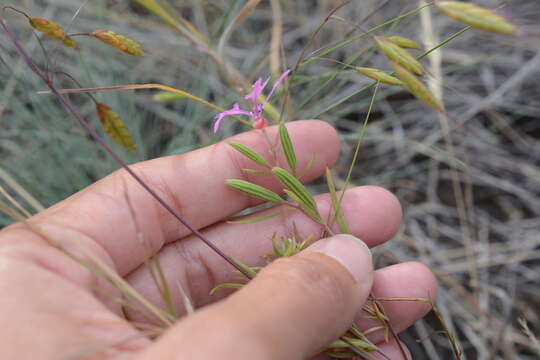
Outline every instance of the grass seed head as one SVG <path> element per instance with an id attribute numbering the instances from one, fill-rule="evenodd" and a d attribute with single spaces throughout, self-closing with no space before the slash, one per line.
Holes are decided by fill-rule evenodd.
<path id="1" fill-rule="evenodd" d="M 453 1 L 438 1 L 434 4 L 440 12 L 453 19 L 471 26 L 475 28 L 490 32 L 493 32 L 506 35 L 515 35 L 518 31 L 518 27 L 505 19 L 494 11 L 480 7 L 476 4 Z"/>
<path id="2" fill-rule="evenodd" d="M 56 23 L 46 19 L 42 18 L 35 17 L 29 19 L 30 25 L 35 29 L 43 33 L 56 40 L 63 40 L 65 37 L 65 33 L 63 29 Z"/>
<path id="3" fill-rule="evenodd" d="M 127 150 L 131 152 L 136 152 L 136 146 L 134 141 L 132 137 L 124 123 L 121 119 L 119 115 L 112 110 L 108 105 L 101 103 L 97 103 L 96 109 L 98 116 L 103 126 L 106 133 L 116 142 Z"/>
<path id="4" fill-rule="evenodd" d="M 406 68 L 406 69 L 419 75 L 423 74 L 423 67 L 421 63 L 417 60 L 406 50 L 399 46 L 391 40 L 385 37 L 377 36 L 373 38 L 376 45 L 383 54 L 390 60 L 397 63 Z"/>
<path id="5" fill-rule="evenodd" d="M 397 76 L 403 83 L 406 88 L 416 97 L 428 105 L 440 112 L 445 111 L 442 105 L 439 101 L 420 80 L 420 79 L 407 69 L 399 64 L 395 62 L 391 62 L 392 67 L 395 72 Z"/>
<path id="6" fill-rule="evenodd" d="M 386 38 L 394 43 L 400 47 L 406 49 L 421 49 L 420 45 L 414 41 L 408 38 L 400 36 L 388 36 Z"/>
<path id="7" fill-rule="evenodd" d="M 143 56 L 144 52 L 142 49 L 141 45 L 137 42 L 126 37 L 109 30 L 97 30 L 89 34 L 95 37 L 101 41 L 117 49 L 118 50 L 133 56 Z"/>
<path id="8" fill-rule="evenodd" d="M 77 43 L 70 37 L 66 36 L 63 40 L 63 44 L 67 47 L 73 48 L 76 49 L 77 47 Z"/>
<path id="9" fill-rule="evenodd" d="M 355 71 L 367 77 L 380 82 L 391 85 L 399 86 L 403 86 L 402 81 L 384 71 L 378 69 L 365 67 L 354 67 Z"/>

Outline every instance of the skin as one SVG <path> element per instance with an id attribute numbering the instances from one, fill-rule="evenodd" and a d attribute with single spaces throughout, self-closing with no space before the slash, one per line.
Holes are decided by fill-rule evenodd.
<path id="1" fill-rule="evenodd" d="M 363 241 L 345 235 L 320 240 L 298 255 L 273 262 L 245 287 L 231 295 L 226 291 L 208 295 L 213 286 L 238 279 L 231 267 L 167 213 L 123 171 L 118 171 L 30 219 L 30 223 L 42 236 L 21 223 L 0 230 L 0 317 L 3 323 L 0 329 L 0 358 L 34 359 L 38 353 L 40 359 L 200 359 L 219 358 L 250 359 L 305 359 L 318 354 L 323 347 L 341 335 L 355 321 L 363 330 L 373 326 L 373 321 L 363 318 L 361 307 L 370 293 L 377 297 L 436 297 L 436 282 L 430 270 L 418 263 L 404 263 L 373 271 L 369 249 L 392 238 L 400 226 L 401 210 L 398 200 L 385 189 L 369 186 L 350 189 L 344 197 L 344 213 L 352 234 Z M 296 212 L 265 222 L 248 225 L 228 225 L 223 219 L 257 203 L 254 199 L 228 188 L 224 183 L 225 179 L 243 178 L 281 193 L 280 183 L 265 175 L 246 175 L 240 170 L 254 165 L 223 142 L 187 154 L 161 158 L 137 164 L 132 167 L 190 222 L 226 253 L 249 265 L 264 265 L 261 255 L 271 252 L 271 234 L 287 235 L 294 226 L 304 236 L 320 234 L 320 226 Z M 82 259 L 97 259 L 111 268 L 150 301 L 161 305 L 160 295 L 144 263 L 145 256 L 156 254 L 165 272 L 180 319 L 154 341 L 131 324 L 145 322 L 145 317 L 114 300 L 120 294 L 114 287 L 59 250 L 59 245 Z M 319 176 L 336 161 L 339 154 L 339 140 L 334 129 L 320 121 L 297 121 L 287 125 L 297 153 L 300 170 L 305 167 L 313 153 L 317 154 L 315 162 L 303 180 L 307 182 Z M 430 308 L 419 302 L 392 302 L 384 305 L 393 327 L 399 333 L 424 315 Z M 268 151 L 260 131 L 251 131 L 232 138 L 264 154 Z M 375 332 L 369 336 L 391 359 L 403 359 L 396 342 L 384 343 L 383 333 Z M 198 310 L 187 317 L 177 285 L 181 285 Z M 323 218 L 331 208 L 327 194 L 315 197 Z M 254 217 L 276 212 L 270 208 Z M 267 128 L 271 137 L 275 136 L 276 128 Z"/>

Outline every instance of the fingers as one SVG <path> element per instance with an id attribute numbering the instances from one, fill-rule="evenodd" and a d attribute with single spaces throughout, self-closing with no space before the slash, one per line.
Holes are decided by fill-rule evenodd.
<path id="1" fill-rule="evenodd" d="M 219 292 L 210 297 L 210 291 L 219 284 L 238 281 L 238 276 L 234 274 L 231 267 L 194 237 L 188 237 L 182 240 L 167 246 L 158 254 L 158 259 L 170 283 L 180 282 L 187 290 L 191 298 L 197 307 L 207 304 L 225 296 L 228 292 Z M 303 236 L 315 235 L 316 241 L 321 232 L 321 226 L 299 212 L 294 212 L 268 221 L 252 224 L 241 224 L 237 225 L 222 223 L 203 230 L 204 234 L 215 244 L 233 257 L 250 266 L 263 265 L 267 262 L 261 257 L 272 251 L 272 234 L 289 236 L 294 227 Z M 367 186 L 348 190 L 343 199 L 343 213 L 353 235 L 362 239 L 370 246 L 374 246 L 390 239 L 398 229 L 401 221 L 401 210 L 398 200 L 389 192 L 379 187 Z M 147 267 L 143 265 L 133 273 L 127 276 L 127 280 L 145 297 L 155 303 L 163 306 L 161 298 Z M 316 196 L 317 205 L 323 218 L 327 218 L 328 214 L 331 209 L 331 202 L 328 195 Z M 172 294 L 178 305 L 178 313 L 184 312 L 180 293 Z M 276 209 L 271 209 L 252 215 L 257 217 L 280 211 Z M 333 229 L 338 232 L 337 226 Z"/>
<path id="2" fill-rule="evenodd" d="M 246 286 L 225 300 L 185 318 L 145 353 L 139 360 L 184 358 L 195 359 L 227 358 L 236 359 L 303 359 L 315 354 L 346 331 L 350 326 L 357 309 L 366 299 L 372 286 L 373 272 L 370 252 L 364 243 L 350 236 L 341 235 L 320 241 L 296 256 L 276 261 L 261 271 L 259 275 Z"/>
<path id="3" fill-rule="evenodd" d="M 121 275 L 126 274 L 142 263 L 149 250 L 140 244 L 141 239 L 148 243 L 151 251 L 157 251 L 165 243 L 181 238 L 189 233 L 180 223 L 169 214 L 129 176 L 123 171 L 118 171 L 95 184 L 33 218 L 33 222 L 40 225 L 56 224 L 48 229 L 58 242 L 70 241 L 63 236 L 62 228 L 67 228 L 99 243 L 112 258 Z M 205 227 L 254 204 L 251 198 L 227 187 L 223 181 L 232 178 L 246 178 L 243 168 L 257 168 L 253 162 L 222 142 L 215 145 L 185 154 L 157 159 L 133 165 L 133 169 L 152 188 L 193 225 L 198 228 Z M 308 181 L 322 174 L 325 168 L 333 164 L 339 153 L 339 141 L 335 130 L 325 123 L 318 121 L 296 121 L 287 125 L 297 153 L 299 169 L 304 169 L 315 152 L 316 158 L 312 167 L 303 180 Z M 227 140 L 233 140 L 251 147 L 270 159 L 268 146 L 261 131 L 250 131 Z M 270 176 L 261 175 L 249 180 L 276 191 L 281 191 L 281 186 Z M 276 138 L 276 127 L 271 127 L 266 130 L 272 140 Z"/>

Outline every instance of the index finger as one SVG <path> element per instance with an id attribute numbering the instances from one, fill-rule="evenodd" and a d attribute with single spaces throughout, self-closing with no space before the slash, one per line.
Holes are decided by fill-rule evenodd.
<path id="1" fill-rule="evenodd" d="M 69 240 L 61 229 L 69 229 L 72 238 L 73 231 L 98 243 L 109 254 L 121 275 L 126 274 L 141 264 L 146 257 L 156 252 L 165 244 L 188 235 L 189 231 L 167 212 L 123 170 L 119 170 L 89 187 L 34 217 L 32 221 L 43 229 L 60 244 Z M 253 182 L 280 193 L 283 187 L 272 177 L 265 175 L 248 176 L 242 169 L 247 168 L 258 168 L 254 163 L 230 147 L 225 141 L 186 154 L 166 157 L 135 164 L 131 168 L 153 189 L 191 224 L 199 229 L 212 224 L 255 204 L 252 198 L 226 187 L 225 179 L 240 178 Z M 304 169 L 312 155 L 316 154 L 315 161 L 303 180 L 308 181 L 320 176 L 326 167 L 334 163 L 339 153 L 339 139 L 334 129 L 322 121 L 295 121 L 287 125 L 297 153 L 299 169 Z M 268 154 L 269 148 L 260 131 L 250 131 L 230 139 L 246 145 L 264 155 Z M 273 140 L 277 131 L 276 127 L 266 129 Z M 141 236 L 149 246 L 151 251 L 140 244 Z"/>

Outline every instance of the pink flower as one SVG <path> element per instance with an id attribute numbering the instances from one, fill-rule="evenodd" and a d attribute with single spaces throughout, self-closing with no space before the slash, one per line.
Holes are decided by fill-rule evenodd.
<path id="1" fill-rule="evenodd" d="M 242 110 L 236 102 L 231 109 L 218 114 L 215 118 L 214 128 L 213 126 L 214 133 L 218 131 L 222 121 L 225 117 L 233 115 L 244 115 L 253 119 L 253 127 L 257 129 L 262 129 L 267 125 L 267 121 L 262 117 L 264 108 L 286 77 L 290 74 L 290 70 L 283 72 L 274 84 L 270 92 L 262 104 L 259 102 L 259 98 L 269 83 L 270 77 L 263 82 L 260 78 L 252 85 L 252 92 L 245 96 L 245 100 L 251 100 L 251 111 Z"/>

